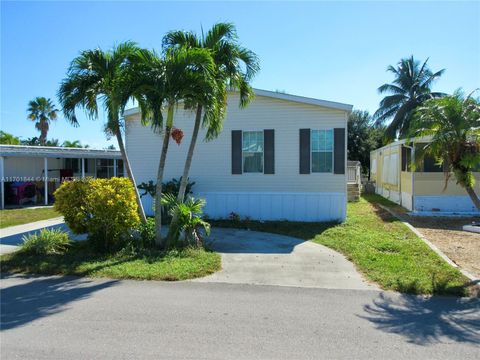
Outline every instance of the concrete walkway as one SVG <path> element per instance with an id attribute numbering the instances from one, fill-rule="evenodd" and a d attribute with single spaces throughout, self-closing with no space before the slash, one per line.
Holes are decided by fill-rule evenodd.
<path id="1" fill-rule="evenodd" d="M 0 255 L 13 252 L 18 250 L 18 246 L 22 244 L 24 236 L 37 232 L 45 228 L 51 229 L 58 228 L 70 232 L 70 237 L 75 240 L 80 240 L 85 238 L 84 234 L 79 236 L 73 234 L 64 223 L 63 217 L 56 217 L 58 218 L 53 218 L 15 226 L 0 229 Z"/>
<path id="2" fill-rule="evenodd" d="M 241 284 L 270 285 L 319 288 L 368 290 L 379 288 L 366 282 L 351 263 L 342 255 L 324 246 L 312 242 L 275 234 L 243 230 L 214 228 L 210 237 L 207 242 L 208 247 L 220 253 L 222 257 L 222 270 L 209 276 L 193 281 L 200 282 L 211 282 Z"/>

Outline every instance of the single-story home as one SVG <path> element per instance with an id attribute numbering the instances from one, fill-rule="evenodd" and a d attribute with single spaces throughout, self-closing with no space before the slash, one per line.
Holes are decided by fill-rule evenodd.
<path id="1" fill-rule="evenodd" d="M 428 155 L 416 166 L 414 172 L 412 165 L 415 160 L 415 150 L 424 147 L 429 140 L 425 138 L 413 144 L 411 140 L 399 140 L 371 152 L 370 156 L 371 162 L 371 179 L 375 184 L 376 193 L 404 207 L 408 210 L 421 214 L 436 213 L 454 213 L 475 214 L 479 213 L 464 188 L 456 184 L 455 178 L 452 174 L 445 189 L 445 177 L 444 168 L 436 164 L 435 159 Z M 476 181 L 475 192 L 480 195 L 480 172 L 474 173 Z"/>
<path id="2" fill-rule="evenodd" d="M 124 172 L 123 162 L 119 151 L 82 148 L 49 147 L 37 146 L 9 145 L 0 145 L 1 209 L 6 206 L 31 205 L 47 205 L 53 202 L 53 193 L 64 179 L 89 176 L 97 178 L 108 178 L 114 176 L 123 176 Z"/>
<path id="3" fill-rule="evenodd" d="M 193 194 L 206 199 L 205 213 L 212 218 L 227 218 L 232 212 L 244 217 L 262 220 L 321 221 L 341 221 L 346 217 L 347 185 L 346 167 L 347 161 L 347 118 L 352 109 L 352 105 L 262 90 L 255 90 L 256 97 L 246 109 L 239 109 L 239 93 L 229 93 L 227 115 L 219 138 L 209 142 L 203 140 L 205 132 L 201 131 L 194 155 L 189 177 L 195 183 Z M 137 183 L 156 181 L 156 177 L 162 144 L 162 136 L 153 132 L 149 126 L 143 126 L 140 121 L 141 115 L 138 107 L 125 111 L 126 127 L 126 148 Z M 164 182 L 182 175 L 194 123 L 195 113 L 179 107 L 175 115 L 175 126 L 183 131 L 185 136 L 180 146 L 172 141 L 168 151 Z M 143 197 L 146 214 L 153 214 L 152 198 L 148 195 Z"/>

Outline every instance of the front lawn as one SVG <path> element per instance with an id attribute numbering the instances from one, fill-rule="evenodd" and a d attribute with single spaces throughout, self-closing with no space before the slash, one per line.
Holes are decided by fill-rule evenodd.
<path id="1" fill-rule="evenodd" d="M 469 291 L 465 285 L 469 282 L 459 271 L 449 265 L 439 257 L 411 231 L 387 212 L 378 207 L 377 203 L 385 203 L 384 199 L 377 195 L 366 195 L 357 203 L 349 203 L 347 220 L 343 224 L 323 223 L 270 222 L 242 221 L 238 222 L 226 220 L 213 222 L 213 226 L 248 228 L 252 230 L 282 234 L 316 242 L 329 247 L 345 255 L 370 280 L 375 282 L 383 288 L 402 292 L 418 294 L 445 294 L 466 295 Z"/>
<path id="2" fill-rule="evenodd" d="M 39 208 L 31 209 L 27 208 L 17 209 L 12 209 L 0 210 L 0 228 L 5 228 L 10 226 L 19 225 L 42 220 L 53 218 L 62 216 L 51 207 L 46 207 L 44 208 Z"/>
<path id="3" fill-rule="evenodd" d="M 146 250 L 139 252 L 123 250 L 114 254 L 103 255 L 92 250 L 87 241 L 74 242 L 65 254 L 49 255 L 40 255 L 28 254 L 21 251 L 1 256 L 1 272 L 43 274 L 54 275 L 73 275 L 93 277 L 106 277 L 119 279 L 164 280 L 170 281 L 190 279 L 205 276 L 219 270 L 221 266 L 221 259 L 219 254 L 201 249 L 188 248 L 183 250 L 171 250 L 167 252 L 162 252 L 155 250 Z"/>

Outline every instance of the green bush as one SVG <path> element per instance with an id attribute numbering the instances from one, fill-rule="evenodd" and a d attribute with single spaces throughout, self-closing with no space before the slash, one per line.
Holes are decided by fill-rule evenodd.
<path id="1" fill-rule="evenodd" d="M 55 193 L 55 209 L 63 215 L 66 223 L 74 233 L 87 233 L 90 239 L 98 250 L 111 251 L 120 248 L 128 237 L 132 229 L 136 227 L 140 221 L 133 187 L 129 179 L 125 178 L 97 179 L 88 178 L 64 182 Z"/>
<path id="2" fill-rule="evenodd" d="M 203 219 L 202 220 L 203 208 L 207 202 L 204 199 L 189 197 L 182 203 L 177 201 L 176 197 L 171 194 L 165 194 L 162 199 L 163 205 L 168 207 L 171 217 L 175 219 L 170 225 L 170 231 L 169 231 L 171 238 L 168 239 L 167 248 L 176 247 L 180 245 L 184 246 L 193 245 L 199 247 L 203 246 L 202 231 L 208 236 L 210 233 L 210 224 Z"/>
<path id="3" fill-rule="evenodd" d="M 138 239 L 136 242 L 140 247 L 145 249 L 152 248 L 155 246 L 155 222 L 153 218 L 148 218 L 146 223 L 141 223 L 138 227 Z"/>
<path id="4" fill-rule="evenodd" d="M 65 232 L 58 229 L 42 229 L 39 233 L 31 234 L 23 237 L 23 243 L 21 250 L 25 252 L 30 253 L 41 255 L 60 254 L 64 253 L 70 245 L 70 241 L 68 233 Z"/>

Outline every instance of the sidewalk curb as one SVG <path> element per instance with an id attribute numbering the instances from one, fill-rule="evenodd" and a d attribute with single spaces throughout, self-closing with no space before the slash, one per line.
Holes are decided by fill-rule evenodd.
<path id="1" fill-rule="evenodd" d="M 457 269 L 473 283 L 475 284 L 479 284 L 480 280 L 473 275 L 467 271 L 461 268 L 454 262 L 436 246 L 431 242 L 418 230 L 408 222 L 397 214 L 387 207 L 380 204 L 376 204 L 381 208 L 389 213 L 393 216 L 400 221 L 414 233 L 427 245 L 438 255 L 450 265 Z"/>

